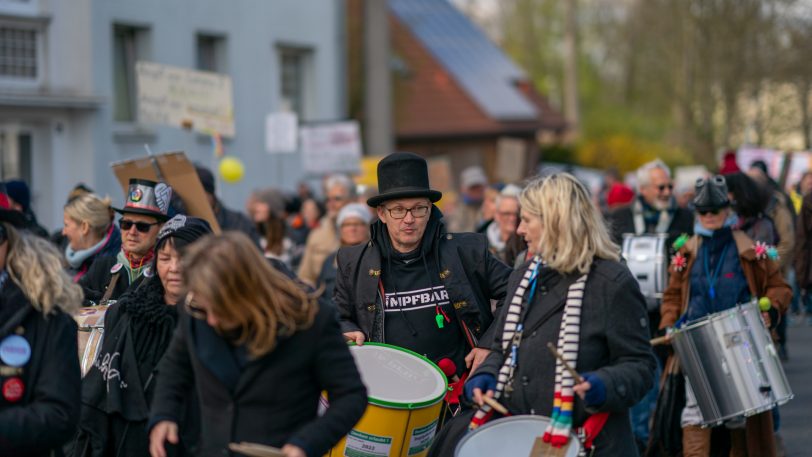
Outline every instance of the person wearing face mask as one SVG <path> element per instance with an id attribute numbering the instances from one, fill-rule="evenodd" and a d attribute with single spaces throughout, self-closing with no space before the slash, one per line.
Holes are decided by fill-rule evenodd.
<path id="1" fill-rule="evenodd" d="M 64 226 L 61 232 L 67 240 L 65 248 L 65 257 L 68 264 L 67 270 L 72 276 L 76 283 L 85 275 L 95 259 L 102 257 L 115 256 L 121 248 L 121 237 L 120 233 L 113 224 L 113 215 L 109 199 L 103 199 L 94 194 L 84 194 L 68 202 L 64 208 Z"/>
<path id="2" fill-rule="evenodd" d="M 609 212 L 607 217 L 613 240 L 622 245 L 623 235 L 627 233 L 638 235 L 645 234 L 664 233 L 668 234 L 666 246 L 671 246 L 674 240 L 682 234 L 693 234 L 693 214 L 688 210 L 679 207 L 673 195 L 673 183 L 668 166 L 658 158 L 641 166 L 636 172 L 637 180 L 637 197 L 630 206 L 618 208 Z"/>
<path id="3" fill-rule="evenodd" d="M 102 304 L 118 298 L 132 285 L 140 281 L 142 277 L 149 277 L 154 273 L 149 267 L 154 257 L 154 247 L 161 225 L 166 221 L 172 193 L 171 188 L 165 184 L 141 179 L 131 179 L 124 208 L 118 209 L 114 208 L 121 216 L 118 224 L 121 232 L 121 249 L 116 255 L 97 258 L 79 283 L 84 290 L 86 300 Z"/>
<path id="4" fill-rule="evenodd" d="M 723 176 L 697 179 L 695 202 L 697 222 L 694 228 L 695 235 L 680 247 L 671 263 L 669 284 L 663 295 L 660 328 L 675 327 L 733 307 L 753 299 L 768 298 L 771 305 L 768 311 L 761 313 L 766 325 L 773 329 L 791 300 L 791 290 L 784 280 L 779 265 L 770 254 L 757 254 L 754 241 L 743 232 L 733 228 L 737 220 L 731 210 L 728 189 Z M 727 423 L 725 429 L 729 430 L 731 455 L 776 456 L 776 449 L 772 413 L 768 411 L 747 418 L 743 423 Z M 709 456 L 711 447 L 711 428 L 700 428 L 702 417 L 694 395 L 686 388 L 686 403 L 681 415 L 683 452 L 685 457 Z"/>
<path id="5" fill-rule="evenodd" d="M 177 214 L 164 225 L 158 235 L 152 267 L 156 273 L 126 293 L 108 309 L 104 323 L 104 339 L 96 361 L 82 381 L 82 411 L 78 434 L 73 453 L 73 457 L 102 456 L 144 456 L 148 454 L 148 438 L 145 427 L 155 386 L 155 368 L 167 349 L 178 320 L 177 305 L 184 293 L 181 272 L 181 258 L 186 247 L 201 237 L 211 233 L 209 223 L 202 219 Z M 194 420 L 183 429 L 180 451 L 180 455 L 193 455 L 191 447 L 196 442 Z"/>

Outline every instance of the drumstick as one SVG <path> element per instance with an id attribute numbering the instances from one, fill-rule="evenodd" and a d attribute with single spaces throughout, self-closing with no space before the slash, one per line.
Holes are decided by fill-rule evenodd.
<path id="1" fill-rule="evenodd" d="M 569 364 L 557 350 L 555 346 L 551 342 L 547 342 L 547 347 L 550 351 L 563 365 L 566 370 L 570 372 L 570 373 L 577 382 L 577 383 L 581 383 L 585 381 L 583 377 Z"/>
<path id="2" fill-rule="evenodd" d="M 509 415 L 508 410 L 501 404 L 496 400 L 491 397 L 489 397 L 482 393 L 482 400 L 486 403 L 492 408 L 498 412 L 503 415 Z"/>
<path id="3" fill-rule="evenodd" d="M 239 443 L 230 443 L 228 447 L 232 451 L 240 453 L 244 455 L 256 457 L 283 457 L 284 455 L 281 449 L 254 443 L 244 442 Z"/>
<path id="4" fill-rule="evenodd" d="M 650 340 L 650 345 L 655 346 L 662 345 L 667 343 L 670 341 L 670 337 L 668 335 L 664 336 L 658 337 Z"/>

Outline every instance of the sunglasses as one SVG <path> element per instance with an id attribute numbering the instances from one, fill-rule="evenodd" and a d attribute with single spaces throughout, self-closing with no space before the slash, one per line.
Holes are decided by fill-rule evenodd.
<path id="1" fill-rule="evenodd" d="M 670 191 L 672 191 L 674 187 L 673 184 L 669 184 L 664 184 L 657 186 L 658 191 L 661 192 L 665 191 L 667 189 Z"/>
<path id="2" fill-rule="evenodd" d="M 721 210 L 722 209 L 713 209 L 711 210 L 697 210 L 697 214 L 704 216 L 709 214 L 716 215 L 720 214 Z"/>
<path id="3" fill-rule="evenodd" d="M 119 222 L 120 229 L 126 232 L 130 230 L 134 225 L 138 232 L 144 233 L 148 233 L 152 226 L 158 225 L 158 222 L 152 223 L 140 222 L 130 221 L 132 220 L 121 219 Z"/>

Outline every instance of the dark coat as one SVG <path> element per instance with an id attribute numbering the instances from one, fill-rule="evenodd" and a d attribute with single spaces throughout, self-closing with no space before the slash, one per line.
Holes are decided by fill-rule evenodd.
<path id="1" fill-rule="evenodd" d="M 157 275 L 142 282 L 140 286 L 125 293 L 118 302 L 110 306 L 105 316 L 104 329 L 104 340 L 98 354 L 97 362 L 88 372 L 82 380 L 82 410 L 74 456 L 147 456 L 149 443 L 146 426 L 149 415 L 149 409 L 155 390 L 154 371 L 159 360 L 167 348 L 175 329 L 177 318 L 175 306 L 165 304 L 164 290 Z M 181 421 L 182 452 L 196 442 L 196 424 Z M 185 420 L 193 416 L 187 412 Z M 182 410 L 188 411 L 188 404 Z"/>
<path id="2" fill-rule="evenodd" d="M 33 308 L 19 287 L 8 278 L 0 290 L 0 341 L 22 328 L 24 337 L 31 347 L 31 357 L 20 375 L 24 385 L 23 399 L 18 402 L 10 403 L 0 396 L 0 455 L 17 457 L 61 455 L 60 447 L 72 437 L 79 414 L 80 374 L 77 343 L 77 325 L 70 316 L 60 311 L 55 311 L 46 316 Z M 5 382 L 7 378 L 0 375 L 0 382 Z"/>
<path id="3" fill-rule="evenodd" d="M 110 269 L 118 263 L 117 252 L 110 256 L 98 257 L 93 263 L 87 272 L 80 280 L 78 284 L 82 287 L 85 294 L 85 300 L 97 303 L 101 300 L 111 280 L 113 274 Z M 111 296 L 110 300 L 116 300 L 124 294 L 130 287 L 129 275 L 122 269 Z M 135 282 L 136 285 L 143 277 L 143 273 Z"/>
<path id="4" fill-rule="evenodd" d="M 624 233 L 636 233 L 634 221 L 634 213 L 636 205 L 634 204 L 626 207 L 621 207 L 609 212 L 606 216 L 608 226 L 610 230 L 613 241 L 618 244 L 622 245 Z M 667 231 L 667 244 L 669 251 L 673 243 L 681 234 L 693 235 L 694 217 L 693 211 L 677 207 L 674 211 L 671 222 Z"/>
<path id="5" fill-rule="evenodd" d="M 653 385 L 656 363 L 649 341 L 648 319 L 645 302 L 636 281 L 626 267 L 618 262 L 597 259 L 593 264 L 586 285 L 582 305 L 579 348 L 576 370 L 581 373 L 595 372 L 606 386 L 606 401 L 596 410 L 586 411 L 584 403 L 576 396 L 573 417 L 573 429 L 580 427 L 589 415 L 596 412 L 610 412 L 609 418 L 594 442 L 596 456 L 637 456 L 638 452 L 630 424 L 629 409 L 641 399 Z M 563 276 L 550 269 L 542 269 L 537 291 L 523 318 L 524 331 L 518 354 L 518 364 L 514 374 L 513 391 L 509 398 L 503 397 L 499 400 L 514 414 L 534 414 L 550 417 L 553 405 L 556 360 L 546 348 L 548 341 L 557 344 L 568 288 L 577 278 L 577 274 Z M 491 353 L 474 374 L 489 373 L 496 378 L 504 360 L 501 343 L 507 308 L 498 317 Z M 528 261 L 511 275 L 508 287 L 508 296 L 512 297 L 528 266 Z M 461 436 L 447 432 L 444 437 L 449 443 L 436 443 L 447 451 L 432 450 L 432 455 L 447 455 Z M 471 420 L 469 414 L 460 417 L 460 422 Z M 459 429 L 461 424 L 454 424 L 453 429 Z"/>
<path id="6" fill-rule="evenodd" d="M 177 420 L 177 412 L 182 401 L 193 388 L 199 393 L 201 412 L 201 440 L 198 455 L 214 457 L 233 455 L 226 450 L 229 443 L 246 441 L 281 447 L 287 443 L 294 443 L 305 450 L 309 457 L 322 456 L 345 435 L 362 416 L 367 404 L 366 390 L 347 346 L 340 332 L 335 312 L 326 304 L 321 304 L 312 326 L 280 341 L 274 351 L 248 363 L 232 377 L 226 376 L 229 368 L 203 359 L 196 341 L 216 335 L 205 322 L 180 313 L 180 323 L 168 350 L 158 368 L 157 385 L 151 413 L 151 425 L 161 420 Z M 223 339 L 213 336 L 219 340 L 206 344 L 217 351 L 217 360 L 225 364 L 234 351 Z M 330 406 L 324 416 L 317 417 L 318 399 L 324 390 L 330 398 Z"/>
<path id="7" fill-rule="evenodd" d="M 796 253 L 794 261 L 798 284 L 803 289 L 812 289 L 812 192 L 803 198 L 800 213 L 797 218 L 796 229 Z"/>
<path id="8" fill-rule="evenodd" d="M 324 288 L 323 293 L 324 297 L 332 297 L 334 292 L 337 274 L 336 257 L 336 253 L 333 253 L 326 258 L 324 262 L 317 282 L 318 286 Z"/>
<path id="9" fill-rule="evenodd" d="M 447 291 L 458 318 L 468 328 L 473 345 L 488 347 L 493 334 L 489 329 L 493 321 L 490 300 L 498 300 L 497 310 L 502 306 L 508 278 L 512 270 L 490 253 L 487 240 L 484 235 L 471 233 L 447 233 L 441 220 L 435 233 L 425 232 L 424 237 L 435 236 L 435 251 L 433 255 L 438 264 L 440 280 Z M 337 275 L 333 301 L 339 310 L 342 332 L 362 331 L 369 341 L 383 342 L 384 314 L 378 287 L 381 271 L 382 255 L 380 250 L 384 248 L 374 241 L 380 235 L 376 232 L 385 231 L 380 236 L 388 236 L 385 225 L 379 222 L 372 225 L 371 242 L 339 249 L 337 256 Z M 440 211 L 433 207 L 431 217 L 441 217 Z"/>
<path id="10" fill-rule="evenodd" d="M 235 231 L 240 231 L 247 235 L 258 247 L 260 237 L 254 223 L 245 215 L 239 212 L 227 208 L 218 200 L 215 205 L 215 217 L 222 231 L 234 230 Z"/>

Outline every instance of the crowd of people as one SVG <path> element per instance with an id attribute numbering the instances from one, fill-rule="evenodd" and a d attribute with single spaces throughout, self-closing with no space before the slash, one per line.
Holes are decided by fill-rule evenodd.
<path id="1" fill-rule="evenodd" d="M 706 427 L 688 381 L 668 428 L 662 422 L 662 378 L 674 372 L 676 356 L 669 342 L 674 329 L 755 299 L 763 303 L 762 320 L 774 336 L 782 361 L 789 357 L 786 326 L 805 315 L 812 326 L 812 171 L 788 192 L 770 177 L 763 162 L 741 171 L 728 156 L 716 174 L 708 173 L 689 188 L 676 189 L 669 167 L 658 159 L 639 167 L 630 186 L 609 170 L 602 189 L 594 193 L 569 173 L 547 173 L 520 183 L 492 184 L 482 167 L 469 167 L 461 172 L 458 203 L 443 214 L 441 193 L 430 184 L 427 162 L 417 154 L 397 152 L 379 161 L 377 190 L 360 192 L 351 177 L 339 174 L 324 177 L 319 198 L 304 184 L 294 194 L 270 187 L 253 191 L 244 213 L 226 207 L 217 195 L 213 173 L 201 165 L 196 168 L 214 221 L 188 215 L 185 203 L 164 183 L 132 178 L 122 206 L 80 184 L 73 189 L 64 206 L 63 228 L 51 235 L 36 221 L 27 184 L 14 180 L 0 185 L 0 455 L 135 456 L 230 455 L 229 443 L 250 442 L 277 447 L 285 457 L 324 456 L 363 417 L 368 393 L 348 345 L 385 344 L 408 349 L 443 367 L 452 391 L 460 395 L 459 406 L 438 424 L 428 456 L 451 456 L 463 436 L 506 415 L 540 415 L 550 418 L 542 442 L 558 448 L 576 439 L 596 456 L 780 455 L 780 413 L 777 407 L 747 418 L 737 417 L 716 428 Z M 624 236 L 660 235 L 666 239 L 669 279 L 660 299 L 647 298 L 620 254 Z M 85 352 L 77 333 L 102 330 L 104 335 L 84 374 L 79 363 Z M 81 329 L 74 318 L 90 307 L 103 310 L 103 324 Z M 651 339 L 664 336 L 665 345 L 652 347 Z M 327 410 L 318 409 L 322 396 L 330 401 Z"/>

